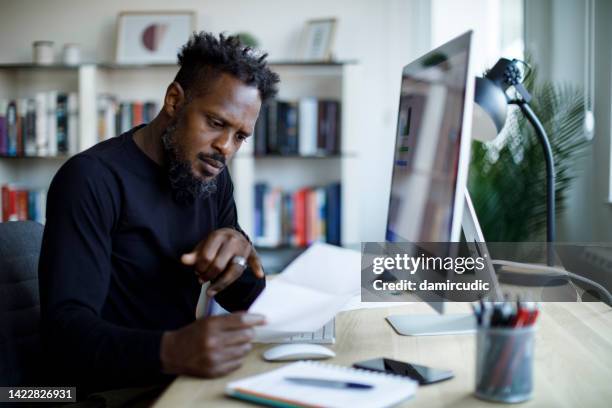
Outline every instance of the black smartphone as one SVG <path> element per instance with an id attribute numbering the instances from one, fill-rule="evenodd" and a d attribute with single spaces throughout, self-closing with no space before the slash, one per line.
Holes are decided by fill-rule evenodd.
<path id="1" fill-rule="evenodd" d="M 356 363 L 352 366 L 356 368 L 393 374 L 408 377 L 417 381 L 421 385 L 436 383 L 453 378 L 454 375 L 452 371 L 432 368 L 385 358 L 377 358 Z"/>

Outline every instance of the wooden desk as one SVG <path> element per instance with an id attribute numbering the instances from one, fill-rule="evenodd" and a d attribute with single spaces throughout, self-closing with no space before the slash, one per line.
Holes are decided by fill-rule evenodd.
<path id="1" fill-rule="evenodd" d="M 521 407 L 612 407 L 612 309 L 601 303 L 550 303 L 543 306 L 536 337 L 534 398 Z M 383 356 L 430 366 L 454 370 L 455 379 L 438 384 L 419 387 L 415 397 L 401 406 L 414 407 L 490 407 L 492 403 L 479 400 L 473 396 L 475 371 L 475 335 L 409 337 L 397 335 L 384 319 L 388 314 L 407 313 L 433 313 L 426 304 L 416 303 L 409 306 L 357 310 L 339 314 L 336 321 L 336 344 L 332 346 L 338 356 L 326 362 L 348 366 L 357 361 Z M 224 378 L 205 380 L 183 376 L 175 380 L 156 403 L 155 407 L 193 407 L 198 406 L 231 407 L 236 406 L 248 407 L 253 405 L 224 397 L 223 392 L 227 382 L 279 367 L 284 363 L 267 363 L 262 360 L 261 354 L 269 345 L 256 345 L 241 369 Z M 452 312 L 467 312 L 468 304 L 452 304 Z"/>

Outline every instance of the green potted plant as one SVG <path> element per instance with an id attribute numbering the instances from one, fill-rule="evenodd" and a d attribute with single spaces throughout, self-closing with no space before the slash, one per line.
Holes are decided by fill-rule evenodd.
<path id="1" fill-rule="evenodd" d="M 473 141 L 468 186 L 486 241 L 493 242 L 511 242 L 544 241 L 546 222 L 545 164 L 541 146 L 531 125 L 518 109 L 512 107 L 505 127 L 496 139 L 487 143 Z M 523 83 L 533 96 L 531 106 L 544 125 L 549 137 L 555 162 L 556 183 L 555 188 L 557 216 L 565 210 L 568 191 L 573 181 L 578 175 L 580 160 L 590 142 L 584 135 L 584 93 L 576 86 L 554 84 L 548 81 L 537 81 L 537 70 L 533 69 Z"/>

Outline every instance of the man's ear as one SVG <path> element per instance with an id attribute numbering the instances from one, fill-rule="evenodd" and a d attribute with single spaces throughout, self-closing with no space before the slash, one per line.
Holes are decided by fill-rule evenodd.
<path id="1" fill-rule="evenodd" d="M 175 117 L 186 100 L 185 93 L 182 87 L 178 82 L 174 81 L 168 87 L 165 95 L 164 102 L 163 110 L 166 114 L 172 118 Z"/>

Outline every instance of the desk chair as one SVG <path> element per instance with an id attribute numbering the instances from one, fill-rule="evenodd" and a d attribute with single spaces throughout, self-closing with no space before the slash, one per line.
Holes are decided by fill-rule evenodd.
<path id="1" fill-rule="evenodd" d="M 39 314 L 38 261 L 42 242 L 43 226 L 33 221 L 21 221 L 0 223 L 0 385 L 5 386 L 31 385 L 36 377 L 40 354 Z"/>

